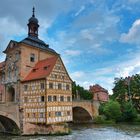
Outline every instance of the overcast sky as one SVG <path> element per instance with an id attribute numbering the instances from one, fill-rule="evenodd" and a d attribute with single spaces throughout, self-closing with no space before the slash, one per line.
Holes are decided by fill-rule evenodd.
<path id="1" fill-rule="evenodd" d="M 35 14 L 39 21 L 40 26 L 39 31 L 39 37 L 47 43 L 60 54 L 63 60 L 72 79 L 76 81 L 78 85 L 79 84 L 87 88 L 92 84 L 96 83 L 101 84 L 104 88 L 108 89 L 110 93 L 113 86 L 114 77 L 123 77 L 134 74 L 140 73 L 140 0 L 71 0 L 5 0 L 0 2 L 0 61 L 4 61 L 5 56 L 2 52 L 7 46 L 10 40 L 14 40 L 19 41 L 27 36 L 27 23 L 32 14 L 32 7 L 35 6 Z"/>

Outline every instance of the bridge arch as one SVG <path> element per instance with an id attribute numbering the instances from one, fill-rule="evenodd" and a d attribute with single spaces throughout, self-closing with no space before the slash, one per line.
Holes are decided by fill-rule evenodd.
<path id="1" fill-rule="evenodd" d="M 86 108 L 80 106 L 77 106 L 73 107 L 73 120 L 74 122 L 79 123 L 84 122 L 82 123 L 86 122 L 89 122 L 93 120 L 93 118 L 91 114 Z"/>
<path id="2" fill-rule="evenodd" d="M 20 133 L 20 129 L 19 125 L 12 115 L 8 114 L 5 113 L 0 111 L 0 132 L 3 133 L 18 134 Z"/>

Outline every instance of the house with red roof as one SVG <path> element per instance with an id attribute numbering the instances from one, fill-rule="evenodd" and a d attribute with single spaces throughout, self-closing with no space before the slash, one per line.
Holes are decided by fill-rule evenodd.
<path id="1" fill-rule="evenodd" d="M 107 102 L 109 100 L 109 96 L 108 91 L 99 85 L 98 84 L 94 84 L 96 85 L 90 86 L 89 90 L 93 95 L 93 101 Z"/>

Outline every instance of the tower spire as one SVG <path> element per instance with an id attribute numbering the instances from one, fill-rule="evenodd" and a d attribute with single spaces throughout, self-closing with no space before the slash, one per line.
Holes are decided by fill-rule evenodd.
<path id="1" fill-rule="evenodd" d="M 35 17 L 35 7 L 33 5 L 33 10 L 32 13 L 33 11 L 32 17 Z"/>

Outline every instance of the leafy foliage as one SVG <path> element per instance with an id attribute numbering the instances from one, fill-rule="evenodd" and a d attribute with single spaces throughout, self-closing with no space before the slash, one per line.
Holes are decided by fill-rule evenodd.
<path id="1" fill-rule="evenodd" d="M 115 85 L 113 89 L 113 95 L 110 97 L 114 100 L 117 100 L 122 106 L 124 102 L 127 101 L 131 101 L 134 106 L 136 109 L 136 110 L 140 112 L 140 76 L 139 74 L 135 74 L 137 75 L 133 75 L 132 77 L 129 77 L 129 82 L 127 77 L 125 78 L 119 78 L 115 79 L 114 85 L 115 83 Z"/>
<path id="2" fill-rule="evenodd" d="M 110 102 L 106 103 L 103 109 L 103 112 L 107 118 L 107 119 L 112 120 L 118 121 L 120 118 L 122 113 L 121 112 L 121 108 L 120 104 L 116 101 L 108 101 Z"/>
<path id="3" fill-rule="evenodd" d="M 122 107 L 122 117 L 124 121 L 132 121 L 137 118 L 137 113 L 135 108 L 134 107 L 131 102 L 125 102 L 123 106 Z"/>
<path id="4" fill-rule="evenodd" d="M 82 87 L 80 85 L 76 85 L 76 84 L 74 81 L 72 85 L 72 90 L 73 98 L 75 98 L 78 94 L 80 97 L 80 99 L 89 100 L 91 100 L 93 97 L 92 93 L 91 93 L 87 90 L 86 90 Z"/>

